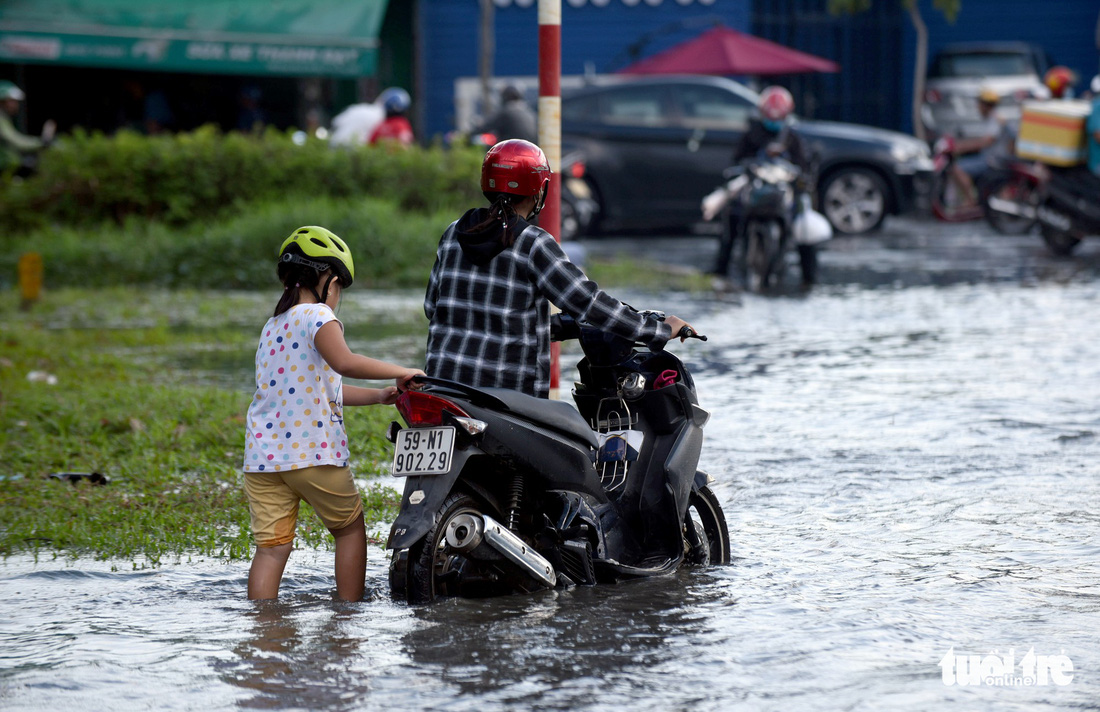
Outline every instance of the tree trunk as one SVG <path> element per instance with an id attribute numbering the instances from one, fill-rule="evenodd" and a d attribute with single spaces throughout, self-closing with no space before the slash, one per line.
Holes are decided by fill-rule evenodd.
<path id="1" fill-rule="evenodd" d="M 914 76 L 912 104 L 912 119 L 914 135 L 922 140 L 926 140 L 927 138 L 921 114 L 925 91 L 925 73 L 927 64 L 928 46 L 928 31 L 919 10 L 916 0 L 910 0 L 906 5 L 915 30 L 917 43 Z"/>

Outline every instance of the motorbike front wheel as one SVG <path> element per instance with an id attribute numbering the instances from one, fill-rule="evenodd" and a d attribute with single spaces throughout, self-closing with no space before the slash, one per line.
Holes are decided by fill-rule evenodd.
<path id="1" fill-rule="evenodd" d="M 452 493 L 440 506 L 436 524 L 419 540 L 407 550 L 394 552 L 390 572 L 391 596 L 397 600 L 404 600 L 411 604 L 426 604 L 443 597 L 463 595 L 473 586 L 493 582 L 484 577 L 477 563 L 450 548 L 446 539 L 446 532 L 451 522 L 464 513 L 479 517 L 485 509 L 475 498 L 463 493 Z M 475 595 L 488 595 L 491 591 L 478 591 Z"/>
<path id="2" fill-rule="evenodd" d="M 783 251 L 783 229 L 778 220 L 750 220 L 746 227 L 745 259 L 746 263 L 746 274 L 750 291 L 764 290 L 775 285 L 781 280 L 785 265 Z"/>
<path id="3" fill-rule="evenodd" d="M 716 497 L 709 487 L 704 486 L 690 494 L 688 510 L 684 524 L 684 537 L 686 558 L 690 563 L 702 565 L 711 564 L 729 564 L 731 559 L 731 551 L 729 533 L 723 511 Z"/>
<path id="4" fill-rule="evenodd" d="M 989 186 L 983 197 L 983 206 L 987 221 L 997 232 L 1007 235 L 1024 235 L 1035 226 L 1035 212 L 1038 202 L 1035 186 L 1031 181 L 1021 176 L 1013 176 Z M 1011 211 L 1000 210 L 997 206 L 1003 203 L 1016 209 Z"/>

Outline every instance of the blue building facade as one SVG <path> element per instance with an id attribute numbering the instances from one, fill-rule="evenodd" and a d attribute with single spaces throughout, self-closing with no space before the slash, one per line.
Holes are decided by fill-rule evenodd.
<path id="1" fill-rule="evenodd" d="M 643 55 L 649 55 L 692 37 L 717 21 L 740 31 L 750 32 L 750 0 L 562 0 L 562 75 L 581 75 L 586 72 L 609 73 L 631 62 L 631 45 L 640 46 Z M 455 79 L 478 76 L 479 40 L 479 0 L 420 0 L 417 24 L 418 65 L 417 96 L 423 104 L 420 114 L 422 132 L 428 136 L 445 133 L 455 127 Z M 494 0 L 495 49 L 493 66 L 496 76 L 537 76 L 538 66 L 537 0 Z"/>
<path id="2" fill-rule="evenodd" d="M 701 33 L 715 21 L 840 63 L 839 74 L 800 75 L 774 78 L 794 92 L 799 112 L 814 118 L 850 121 L 910 132 L 916 37 L 908 15 L 898 0 L 873 0 L 870 9 L 854 16 L 829 14 L 826 0 L 562 0 L 562 74 L 611 73 L 636 59 L 650 55 Z M 1056 62 L 1070 66 L 1080 74 L 1083 88 L 1100 67 L 1097 39 L 1098 0 L 1059 0 L 1045 3 L 1032 0 L 963 0 L 956 22 L 950 24 L 929 0 L 917 0 L 929 30 L 929 54 L 952 42 L 975 40 L 1010 40 L 1034 42 L 1045 47 Z M 478 76 L 480 3 L 476 0 L 418 0 L 415 24 L 417 68 L 415 86 L 421 132 L 428 137 L 455 129 L 455 83 L 458 78 Z M 494 0 L 495 49 L 492 67 L 496 76 L 537 76 L 538 63 L 537 0 Z"/>

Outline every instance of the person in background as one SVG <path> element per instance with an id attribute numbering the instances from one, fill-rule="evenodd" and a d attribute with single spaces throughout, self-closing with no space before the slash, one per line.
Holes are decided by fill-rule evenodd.
<path id="1" fill-rule="evenodd" d="M 731 161 L 734 166 L 761 157 L 781 157 L 798 167 L 801 173 L 798 188 L 802 192 L 808 191 L 812 181 L 812 169 L 808 156 L 798 135 L 791 127 L 791 119 L 794 109 L 794 99 L 788 90 L 779 86 L 769 86 L 760 93 L 757 106 L 758 116 L 751 117 L 748 129 L 735 148 Z M 724 278 L 728 272 L 735 240 L 740 239 L 740 216 L 731 210 L 731 224 L 724 234 L 721 242 L 714 273 Z M 802 283 L 808 286 L 816 279 L 817 249 L 814 245 L 803 245 L 798 245 Z"/>
<path id="2" fill-rule="evenodd" d="M 1092 94 L 1091 113 L 1087 122 L 1086 129 L 1088 141 L 1088 166 L 1093 175 L 1100 178 L 1100 73 L 1091 80 L 1090 90 Z"/>
<path id="3" fill-rule="evenodd" d="M 161 89 L 154 89 L 145 95 L 143 104 L 144 118 L 144 128 L 147 135 L 157 135 L 171 131 L 175 128 L 175 114 L 170 103 L 166 92 Z"/>
<path id="4" fill-rule="evenodd" d="M 975 181 L 989 169 L 1001 167 L 1015 155 L 1015 141 L 1019 125 L 996 116 L 996 109 L 1001 97 L 995 90 L 986 87 L 981 89 L 978 99 L 978 108 L 983 122 L 975 137 L 957 139 L 954 152 L 958 157 L 955 162 L 952 176 L 969 202 L 977 204 L 978 196 Z"/>
<path id="5" fill-rule="evenodd" d="M 408 146 L 414 142 L 414 135 L 412 127 L 406 116 L 411 104 L 411 98 L 406 90 L 399 88 L 387 88 L 379 96 L 375 103 L 381 104 L 385 112 L 385 119 L 375 128 L 368 141 L 370 145 L 385 143 Z"/>
<path id="6" fill-rule="evenodd" d="M 1044 76 L 1043 80 L 1044 84 L 1050 91 L 1052 99 L 1070 99 L 1074 98 L 1074 88 L 1078 80 L 1077 74 L 1069 68 L 1064 66 L 1056 66 L 1049 69 Z"/>
<path id="7" fill-rule="evenodd" d="M 26 175 L 33 171 L 35 155 L 49 145 L 56 131 L 56 123 L 52 120 L 48 120 L 44 123 L 41 138 L 28 136 L 20 132 L 15 126 L 13 121 L 18 114 L 22 103 L 25 99 L 25 93 L 11 81 L 0 80 L 0 142 L 0 175 L 14 174 Z"/>
<path id="8" fill-rule="evenodd" d="M 261 106 L 262 92 L 258 86 L 248 85 L 241 90 L 238 100 L 239 108 L 237 122 L 237 130 L 246 133 L 262 133 L 267 121 L 266 115 Z"/>
<path id="9" fill-rule="evenodd" d="M 495 144 L 486 154 L 481 172 L 481 188 L 490 205 L 470 209 L 444 230 L 426 292 L 424 308 L 429 324 L 425 369 L 429 376 L 456 381 L 474 387 L 509 388 L 535 397 L 548 398 L 550 386 L 550 307 L 552 303 L 575 319 L 659 350 L 673 337 L 687 338 L 680 330 L 691 325 L 672 315 L 663 321 L 644 316 L 603 291 L 570 261 L 552 234 L 528 222 L 542 210 L 550 182 L 550 167 L 542 149 L 526 140 L 512 139 Z"/>
<path id="10" fill-rule="evenodd" d="M 295 230 L 281 245 L 276 273 L 285 287 L 272 315 L 262 329 L 255 358 L 255 394 L 247 410 L 244 479 L 256 549 L 248 577 L 248 599 L 277 599 L 282 574 L 293 546 L 300 500 L 306 500 L 335 538 L 335 582 L 339 599 L 360 601 L 365 587 L 366 537 L 361 495 L 349 467 L 349 444 L 343 418 L 343 407 L 394 403 L 411 378 L 423 372 L 353 353 L 345 342 L 344 331 L 335 314 L 344 289 L 353 283 L 354 264 L 347 244 L 324 227 L 308 226 Z M 395 386 L 368 388 L 343 384 L 343 377 L 368 380 L 396 379 Z"/>
<path id="11" fill-rule="evenodd" d="M 509 139 L 521 139 L 533 143 L 537 143 L 537 116 L 525 100 L 519 89 L 511 85 L 507 85 L 500 92 L 500 108 L 479 125 L 477 131 L 493 134 L 498 141 Z"/>

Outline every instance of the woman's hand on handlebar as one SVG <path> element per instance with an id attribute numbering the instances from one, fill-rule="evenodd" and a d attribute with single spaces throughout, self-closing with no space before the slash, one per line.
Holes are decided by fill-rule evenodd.
<path id="1" fill-rule="evenodd" d="M 676 316 L 670 315 L 665 318 L 665 322 L 671 327 L 672 337 L 679 338 L 682 343 L 689 337 L 696 337 L 705 340 L 705 337 L 698 334 L 690 324 Z"/>

